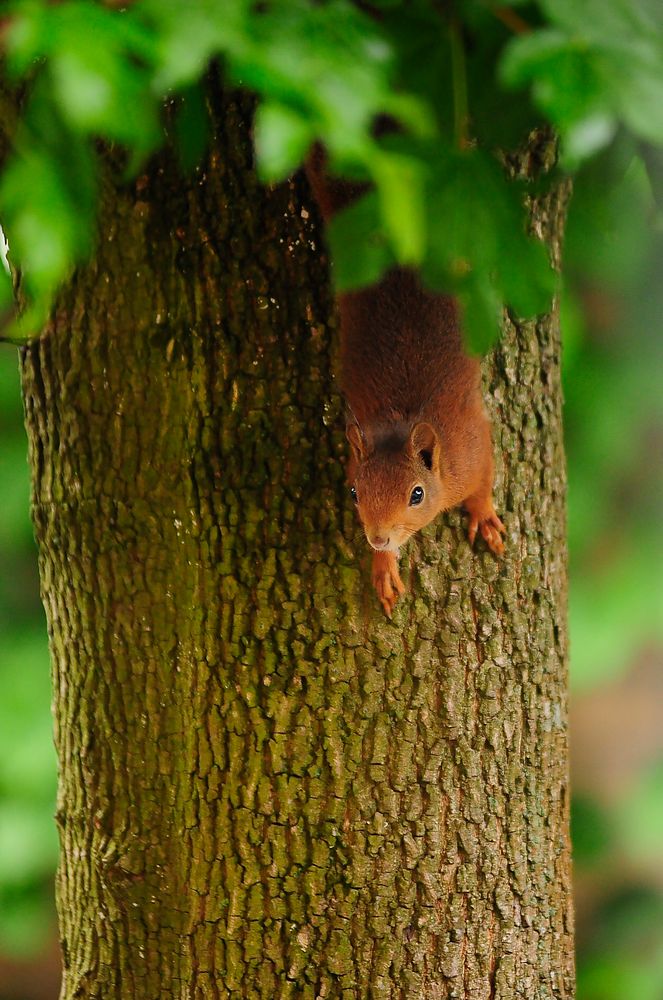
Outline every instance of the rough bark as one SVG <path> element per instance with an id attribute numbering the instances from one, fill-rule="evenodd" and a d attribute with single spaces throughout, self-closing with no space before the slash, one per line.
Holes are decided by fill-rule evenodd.
<path id="1" fill-rule="evenodd" d="M 187 182 L 164 156 L 132 187 L 107 178 L 102 239 L 95 262 L 74 277 L 41 339 L 23 351 L 23 377 L 33 483 L 33 507 L 52 652 L 62 858 L 58 881 L 66 998 L 422 998 L 559 998 L 572 996 L 567 779 L 564 473 L 557 317 L 510 326 L 486 371 L 488 402 L 494 418 L 497 467 L 496 504 L 508 527 L 506 559 L 497 562 L 480 544 L 472 552 L 458 511 L 444 518 L 408 548 L 404 560 L 410 591 L 387 622 L 372 594 L 366 549 L 344 484 L 342 408 L 333 379 L 335 339 L 326 267 L 303 181 L 266 193 L 254 180 L 245 110 L 231 101 L 221 108 L 210 161 Z M 534 208 L 535 220 L 558 245 L 564 201 L 559 192 Z"/>

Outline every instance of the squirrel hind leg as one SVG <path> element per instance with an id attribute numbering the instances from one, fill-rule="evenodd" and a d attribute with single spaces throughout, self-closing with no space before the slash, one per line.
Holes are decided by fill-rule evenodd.
<path id="1" fill-rule="evenodd" d="M 506 533 L 506 528 L 494 510 L 491 495 L 487 497 L 471 497 L 464 501 L 464 506 L 469 514 L 468 536 L 471 545 L 473 546 L 478 530 L 492 552 L 497 555 L 502 555 L 504 551 L 504 543 L 501 536 Z"/>
<path id="2" fill-rule="evenodd" d="M 390 618 L 399 597 L 405 593 L 405 587 L 399 575 L 397 559 L 394 553 L 389 551 L 374 551 L 372 567 L 372 581 L 380 601 L 386 614 Z"/>

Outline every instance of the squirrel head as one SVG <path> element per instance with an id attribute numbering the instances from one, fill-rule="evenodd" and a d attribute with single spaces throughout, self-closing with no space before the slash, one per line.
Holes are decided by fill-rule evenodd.
<path id="1" fill-rule="evenodd" d="M 349 424 L 346 433 L 352 449 L 352 460 L 350 468 L 351 493 L 369 544 L 376 550 L 398 552 L 399 548 L 415 532 L 433 520 L 441 508 L 442 500 L 439 436 L 433 427 L 424 421 L 413 425 L 405 439 L 390 438 L 374 447 L 356 423 Z"/>

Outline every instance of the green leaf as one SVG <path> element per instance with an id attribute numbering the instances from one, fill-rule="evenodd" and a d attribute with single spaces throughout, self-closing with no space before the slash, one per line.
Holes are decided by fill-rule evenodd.
<path id="1" fill-rule="evenodd" d="M 617 118 L 603 111 L 595 114 L 586 116 L 575 124 L 569 125 L 564 136 L 564 160 L 567 165 L 577 165 L 607 147 L 613 139 L 617 130 Z"/>
<path id="2" fill-rule="evenodd" d="M 76 247 L 76 236 L 67 196 L 57 171 L 48 157 L 33 152 L 26 157 L 14 159 L 5 171 L 0 188 L 0 212 L 6 221 L 16 256 L 25 272 L 27 280 L 39 291 L 51 291 L 65 274 Z"/>
<path id="3" fill-rule="evenodd" d="M 381 228 L 377 194 L 373 191 L 365 195 L 334 218 L 328 228 L 328 239 L 332 255 L 334 283 L 338 291 L 349 291 L 375 282 L 396 261 Z"/>
<path id="4" fill-rule="evenodd" d="M 142 0 L 136 15 L 145 19 L 155 36 L 155 73 L 152 82 L 153 93 L 159 94 L 193 84 L 201 77 L 213 56 L 218 53 L 238 57 L 253 50 L 254 44 L 252 28 L 249 19 L 250 4 L 245 0 L 236 0 L 220 5 L 218 0 L 188 0 L 185 12 L 179 0 Z"/>
<path id="5" fill-rule="evenodd" d="M 506 179 L 500 179 L 495 191 L 493 171 L 486 158 L 476 150 L 458 152 L 441 146 L 436 150 L 431 150 L 431 171 L 429 179 L 428 213 L 431 224 L 428 255 L 431 264 L 436 260 L 450 275 L 462 275 L 479 267 L 483 271 L 493 266 L 498 256 L 498 240 L 493 221 L 498 212 L 499 202 L 506 195 Z"/>
<path id="6" fill-rule="evenodd" d="M 113 87 L 108 78 L 107 68 L 99 64 L 95 58 L 96 52 L 72 51 L 65 51 L 54 60 L 53 72 L 54 82 L 61 102 L 68 112 L 71 122 L 84 130 L 98 128 L 100 123 L 113 114 Z"/>
<path id="7" fill-rule="evenodd" d="M 93 226 L 97 187 L 97 166 L 96 157 L 87 138 L 70 129 L 55 113 L 43 76 L 35 87 L 16 140 L 14 155 L 10 158 L 0 181 L 0 212 L 12 249 L 12 261 L 22 269 L 25 290 L 37 297 L 49 298 L 74 264 L 90 252 L 93 239 Z"/>
<path id="8" fill-rule="evenodd" d="M 45 61 L 51 102 L 58 107 L 58 113 L 74 129 L 131 144 L 143 156 L 158 144 L 162 137 L 158 121 L 160 107 L 149 85 L 149 72 L 157 51 L 153 37 L 133 14 L 124 14 L 78 0 L 54 5 L 32 4 L 21 9 L 8 34 L 8 62 L 13 71 L 27 73 L 35 62 Z"/>
<path id="9" fill-rule="evenodd" d="M 372 157 L 370 167 L 376 182 L 381 214 L 397 258 L 403 264 L 415 264 L 420 262 L 424 254 L 426 238 L 426 229 L 424 209 L 424 182 L 422 165 L 413 158 L 385 151 L 381 151 Z"/>
<path id="10" fill-rule="evenodd" d="M 542 4 L 553 26 L 515 39 L 507 47 L 501 65 L 501 78 L 512 87 L 531 83 L 534 100 L 561 132 L 565 163 L 574 166 L 610 142 L 621 119 L 639 138 L 663 144 L 663 16 L 649 4 L 640 0 L 589 0 L 581 5 L 569 0 L 542 0 Z"/>
<path id="11" fill-rule="evenodd" d="M 19 78 L 28 72 L 35 61 L 41 57 L 48 44 L 49 30 L 47 20 L 47 12 L 42 4 L 35 3 L 16 8 L 3 26 L 3 45 L 8 75 L 13 78 Z"/>
<path id="12" fill-rule="evenodd" d="M 453 134 L 453 99 L 451 83 L 450 55 L 445 24 L 431 4 L 414 3 L 409 5 L 406 17 L 402 8 L 384 11 L 381 22 L 394 47 L 397 61 L 399 79 L 407 82 L 407 88 L 416 94 L 424 108 L 428 109 L 441 133 L 449 135 Z"/>
<path id="13" fill-rule="evenodd" d="M 627 69 L 622 65 L 617 69 L 611 66 L 610 71 L 610 81 L 613 91 L 615 105 L 626 123 L 639 138 L 663 146 L 663 51 L 660 52 L 656 67 L 641 66 L 635 62 Z"/>
<path id="14" fill-rule="evenodd" d="M 500 67 L 500 77 L 507 86 L 516 87 L 531 82 L 534 101 L 562 131 L 563 136 L 571 129 L 589 120 L 612 118 L 603 80 L 603 67 L 597 64 L 596 54 L 580 41 L 569 39 L 562 31 L 547 29 L 514 39 L 506 49 Z"/>
<path id="15" fill-rule="evenodd" d="M 309 121 L 297 112 L 273 102 L 264 102 L 258 108 L 255 119 L 254 133 L 259 172 L 262 179 L 269 182 L 282 180 L 295 170 L 302 162 L 315 137 L 315 133 Z"/>
<path id="16" fill-rule="evenodd" d="M 463 291 L 463 279 L 479 283 L 473 293 L 472 315 L 494 311 L 496 300 L 508 303 L 521 315 L 527 316 L 548 311 L 556 281 L 545 247 L 538 241 L 526 235 L 524 207 L 520 203 L 521 189 L 509 181 L 495 160 L 476 150 L 459 152 L 441 150 L 437 161 L 432 165 L 429 198 L 429 242 L 424 270 L 429 280 L 441 287 L 457 287 Z M 493 334 L 480 334 L 478 321 L 474 326 L 477 346 Z M 495 324 L 491 321 L 484 325 L 493 331 Z M 488 284 L 494 289 L 489 296 Z"/>
<path id="17" fill-rule="evenodd" d="M 71 126 L 81 132 L 99 135 L 131 145 L 145 155 L 157 146 L 162 137 L 159 121 L 159 107 L 147 88 L 141 74 L 128 66 L 104 65 L 97 52 L 92 51 L 85 54 L 76 52 L 63 53 L 52 60 L 49 70 L 53 83 L 55 98 Z"/>
<path id="18" fill-rule="evenodd" d="M 11 276 L 5 268 L 4 263 L 0 263 L 0 317 L 4 318 L 5 313 L 13 308 L 13 290 Z M 0 239 L 2 239 L 2 232 L 0 229 Z"/>
<path id="19" fill-rule="evenodd" d="M 540 73 L 541 69 L 556 65 L 566 58 L 573 49 L 568 36 L 565 32 L 552 28 L 547 28 L 513 38 L 505 50 L 499 66 L 499 76 L 503 83 L 510 87 L 517 87 L 528 83 L 536 73 Z"/>
<path id="20" fill-rule="evenodd" d="M 657 1 L 653 3 L 640 0 L 585 0 L 580 4 L 574 0 L 537 0 L 551 22 L 563 27 L 565 31 L 593 43 L 598 39 L 628 40 L 637 37 L 651 37 L 656 28 L 656 15 L 652 17 Z"/>
<path id="21" fill-rule="evenodd" d="M 465 54 L 467 71 L 468 105 L 470 116 L 470 132 L 477 140 L 480 147 L 486 149 L 516 149 L 524 142 L 530 132 L 541 124 L 541 115 L 534 106 L 527 91 L 521 91 L 515 98 L 496 71 L 504 49 L 511 36 L 506 28 L 482 1 L 477 7 L 483 8 L 480 30 L 473 33 L 471 45 L 467 45 Z"/>
<path id="22" fill-rule="evenodd" d="M 495 288 L 489 281 L 479 278 L 468 281 L 459 295 L 462 311 L 462 325 L 466 347 L 472 354 L 483 355 L 489 350 L 499 337 L 501 327 L 502 309 L 502 302 Z"/>
<path id="23" fill-rule="evenodd" d="M 498 281 L 505 301 L 519 317 L 531 317 L 549 311 L 553 294 L 557 285 L 557 277 L 551 265 L 548 248 L 544 243 L 533 237 L 526 237 L 515 221 L 512 237 L 504 246 L 504 251 L 497 265 Z"/>

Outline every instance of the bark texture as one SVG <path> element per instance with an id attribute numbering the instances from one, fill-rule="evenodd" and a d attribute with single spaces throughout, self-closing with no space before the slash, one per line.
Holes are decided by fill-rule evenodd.
<path id="1" fill-rule="evenodd" d="M 187 181 L 164 156 L 131 189 L 107 179 L 102 237 L 95 263 L 74 277 L 41 339 L 23 351 L 23 377 L 43 593 L 49 623 L 60 778 L 57 816 L 63 844 L 58 889 L 64 960 L 63 999 L 310 998 L 558 1000 L 572 995 L 567 779 L 564 473 L 557 318 L 511 325 L 485 373 L 497 461 L 496 505 L 508 528 L 506 559 L 497 562 L 480 543 L 471 551 L 460 512 L 442 519 L 406 550 L 403 563 L 410 590 L 388 622 L 372 594 L 366 549 L 344 484 L 342 407 L 333 380 L 335 340 L 326 268 L 304 181 L 266 193 L 252 175 L 247 114 L 238 102 L 224 102 L 209 161 Z M 558 245 L 564 198 L 559 192 L 534 208 L 534 219 Z"/>

